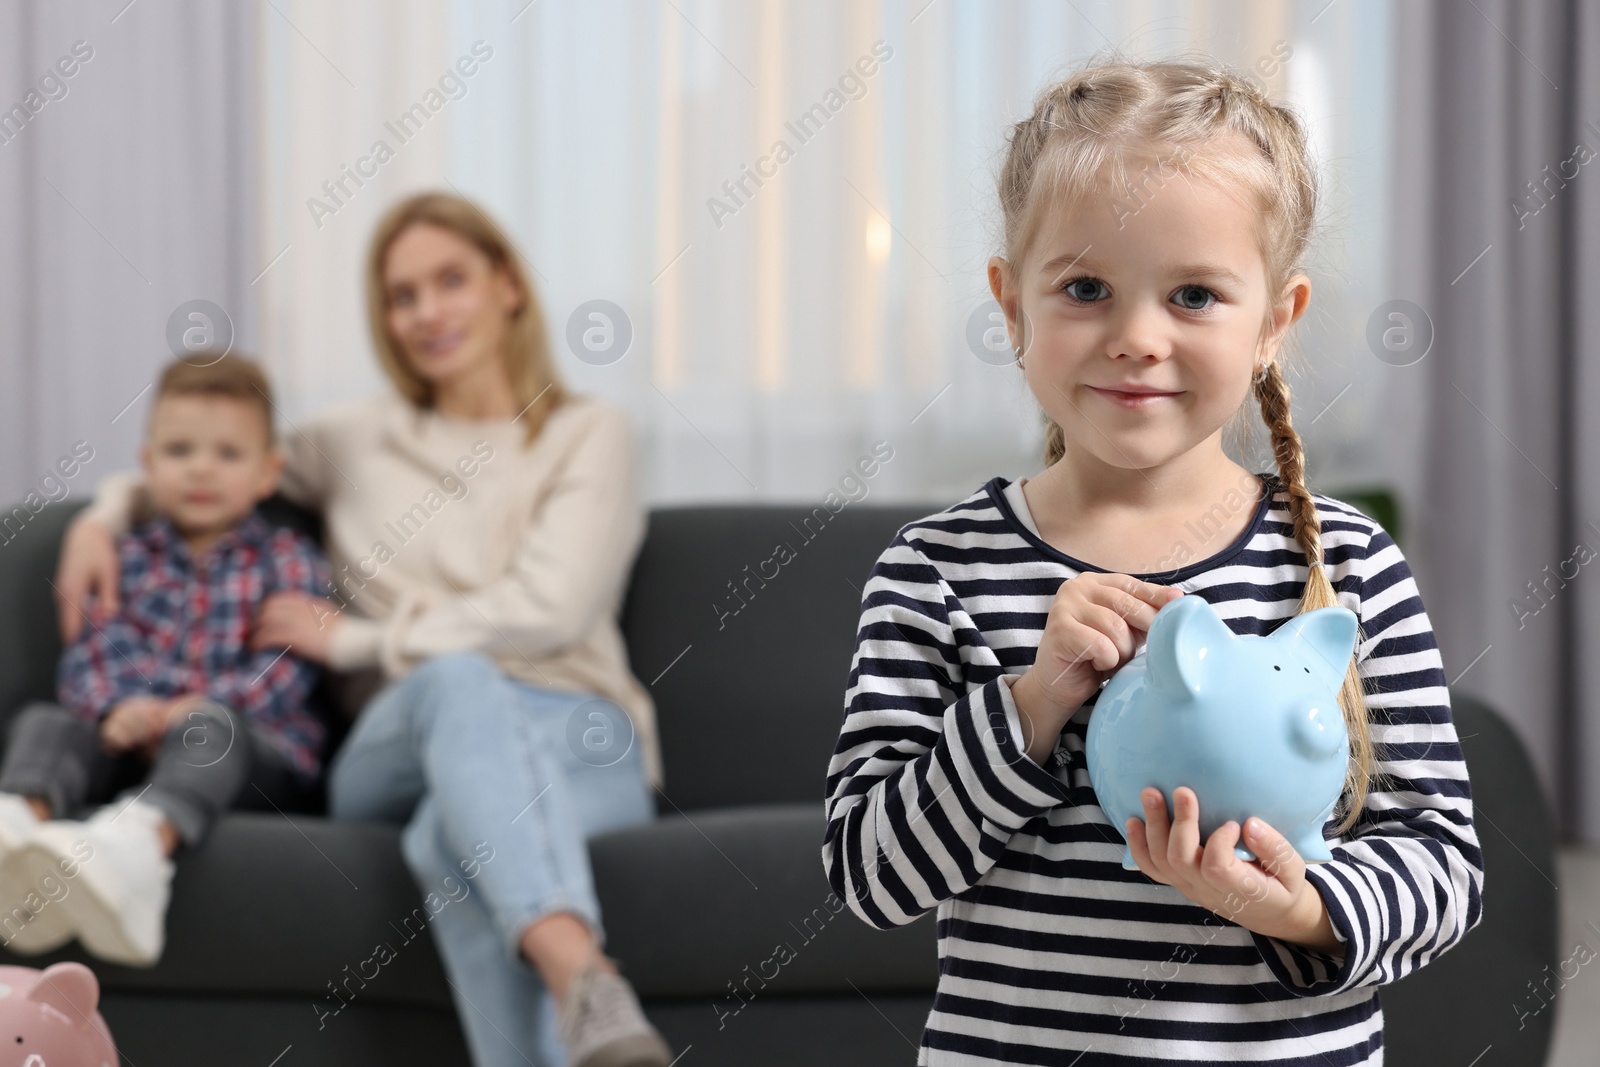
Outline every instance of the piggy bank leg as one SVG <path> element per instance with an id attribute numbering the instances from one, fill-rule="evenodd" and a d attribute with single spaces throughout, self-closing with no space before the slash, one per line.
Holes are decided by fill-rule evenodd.
<path id="1" fill-rule="evenodd" d="M 1306 863 L 1331 861 L 1333 857 L 1324 838 L 1319 830 L 1308 830 L 1299 835 L 1293 842 L 1297 851 Z"/>
<path id="2" fill-rule="evenodd" d="M 1236 845 L 1233 850 L 1236 857 L 1244 861 L 1250 862 L 1256 859 L 1255 853 L 1241 845 Z"/>
<path id="3" fill-rule="evenodd" d="M 1122 861 L 1123 868 L 1129 870 L 1137 870 L 1138 866 L 1131 852 L 1131 846 L 1125 846 L 1124 855 Z"/>

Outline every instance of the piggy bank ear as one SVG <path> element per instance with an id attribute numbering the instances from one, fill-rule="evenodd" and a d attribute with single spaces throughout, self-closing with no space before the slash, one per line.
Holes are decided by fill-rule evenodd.
<path id="1" fill-rule="evenodd" d="M 49 1005 L 64 1014 L 77 1025 L 91 1020 L 98 1004 L 98 983 L 92 971 L 84 965 L 73 962 L 64 962 L 53 965 L 40 973 L 39 978 L 27 994 L 29 999 Z"/>
<path id="2" fill-rule="evenodd" d="M 1335 688 L 1342 683 L 1355 648 L 1357 638 L 1358 620 L 1354 612 L 1342 607 L 1336 606 L 1318 609 L 1295 616 L 1284 622 L 1269 638 L 1294 651 L 1298 659 L 1326 684 Z"/>
<path id="3" fill-rule="evenodd" d="M 1153 683 L 1173 699 L 1189 699 L 1205 692 L 1207 678 L 1214 676 L 1225 649 L 1235 636 L 1202 596 L 1187 594 L 1169 602 L 1158 611 L 1149 631 L 1146 648 Z"/>

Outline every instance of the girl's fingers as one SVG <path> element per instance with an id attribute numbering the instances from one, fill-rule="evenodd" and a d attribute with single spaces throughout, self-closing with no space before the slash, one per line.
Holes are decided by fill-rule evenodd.
<path id="1" fill-rule="evenodd" d="M 1110 608 L 1095 604 L 1084 605 L 1077 622 L 1084 641 L 1094 640 L 1094 656 L 1086 656 L 1097 670 L 1110 670 L 1133 656 L 1135 641 L 1123 619 Z"/>
<path id="2" fill-rule="evenodd" d="M 1242 863 L 1233 851 L 1240 840 L 1241 832 L 1240 824 L 1233 820 L 1229 820 L 1216 830 L 1206 843 L 1201 863 L 1202 874 L 1211 883 L 1221 889 L 1232 889 L 1236 876 L 1235 865 Z"/>
<path id="3" fill-rule="evenodd" d="M 1231 921 L 1237 921 L 1245 906 L 1262 903 L 1268 899 L 1261 873 L 1254 865 L 1238 858 L 1233 851 L 1242 836 L 1239 822 L 1229 820 L 1213 832 L 1205 844 L 1199 866 L 1200 879 L 1214 894 L 1223 897 L 1221 906 L 1211 907 L 1214 913 Z"/>
<path id="4" fill-rule="evenodd" d="M 1251 817 L 1244 827 L 1245 846 L 1254 852 L 1261 867 L 1267 874 L 1275 878 L 1291 892 L 1297 891 L 1304 877 L 1305 863 L 1303 859 L 1286 838 L 1259 818 Z"/>
<path id="5" fill-rule="evenodd" d="M 1148 874 L 1153 870 L 1149 854 L 1145 833 L 1145 825 L 1143 821 L 1133 816 L 1126 820 L 1124 831 L 1131 854 L 1140 870 Z"/>
<path id="6" fill-rule="evenodd" d="M 1148 609 L 1152 618 L 1155 611 L 1177 597 L 1183 595 L 1182 591 L 1170 586 L 1164 586 L 1134 578 L 1125 574 L 1111 574 L 1104 576 L 1104 586 L 1134 598 Z"/>
<path id="7" fill-rule="evenodd" d="M 1166 868 L 1169 841 L 1169 829 L 1165 801 L 1160 791 L 1152 787 L 1141 791 L 1141 802 L 1143 806 L 1144 834 L 1153 866 L 1160 871 Z"/>
<path id="8" fill-rule="evenodd" d="M 1116 620 L 1116 629 L 1123 631 L 1130 629 L 1148 631 L 1158 608 L 1136 594 L 1116 585 L 1104 585 L 1087 589 L 1092 608 Z"/>
<path id="9" fill-rule="evenodd" d="M 1190 787 L 1179 786 L 1174 790 L 1173 801 L 1175 819 L 1169 835 L 1168 860 L 1172 866 L 1186 869 L 1195 866 L 1197 853 L 1201 852 L 1198 816 L 1198 798 Z"/>
<path id="10" fill-rule="evenodd" d="M 1084 662 L 1097 671 L 1113 669 L 1118 663 L 1118 652 L 1115 642 L 1098 628 L 1074 619 L 1066 628 L 1068 639 L 1076 650 L 1073 666 Z"/>

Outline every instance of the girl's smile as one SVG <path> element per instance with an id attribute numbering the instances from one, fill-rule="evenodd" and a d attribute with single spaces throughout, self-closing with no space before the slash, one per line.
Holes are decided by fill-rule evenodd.
<path id="1" fill-rule="evenodd" d="M 1146 411 L 1156 408 L 1163 402 L 1181 396 L 1182 392 L 1167 392 L 1127 389 L 1112 389 L 1093 386 L 1085 386 L 1089 391 L 1120 407 L 1137 411 Z"/>

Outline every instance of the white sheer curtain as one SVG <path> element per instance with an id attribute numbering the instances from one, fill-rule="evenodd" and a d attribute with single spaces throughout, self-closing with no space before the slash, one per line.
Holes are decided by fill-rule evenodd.
<path id="1" fill-rule="evenodd" d="M 1301 333 L 1308 371 L 1294 385 L 1317 482 L 1391 481 L 1364 336 L 1368 312 L 1384 300 L 1389 13 L 1381 3 L 1103 3 L 853 2 L 561 0 L 386 4 L 276 0 L 262 7 L 262 257 L 288 249 L 263 277 L 262 342 L 294 415 L 381 385 L 364 333 L 358 264 L 374 218 L 396 195 L 422 187 L 454 188 L 480 201 L 509 227 L 537 272 L 537 284 L 569 383 L 627 406 L 642 434 L 644 486 L 652 502 L 727 499 L 817 500 L 881 437 L 895 455 L 869 485 L 875 498 L 954 501 L 993 475 L 1034 473 L 1042 441 L 1035 404 L 1014 368 L 980 358 L 969 342 L 969 324 L 989 300 L 984 265 L 998 245 L 994 185 L 1006 124 L 1027 113 L 1036 91 L 1093 53 L 1113 47 L 1137 57 L 1202 51 L 1246 69 L 1306 112 L 1324 165 L 1329 225 L 1316 262 L 1314 313 Z M 477 46 L 479 59 L 405 144 L 385 130 Z M 395 153 L 331 213 L 307 203 L 383 139 Z M 584 329 L 592 346 L 632 334 L 626 352 L 584 348 Z"/>

